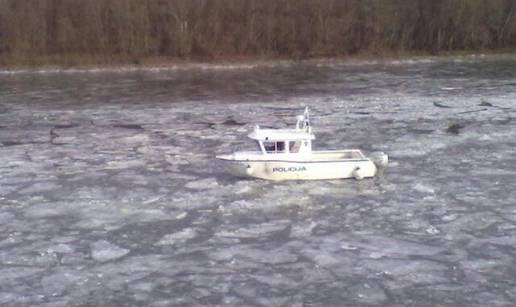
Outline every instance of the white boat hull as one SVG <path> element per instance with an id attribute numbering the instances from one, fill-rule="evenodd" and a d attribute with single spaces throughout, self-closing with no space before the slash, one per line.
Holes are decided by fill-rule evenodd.
<path id="1" fill-rule="evenodd" d="M 366 178 L 375 176 L 377 172 L 377 168 L 371 160 L 366 159 L 360 160 L 322 161 L 246 161 L 224 160 L 229 168 L 230 172 L 237 176 L 252 177 L 270 180 L 312 180 L 335 179 L 353 178 L 358 179 Z"/>
<path id="2" fill-rule="evenodd" d="M 359 149 L 320 151 L 312 151 L 312 142 L 315 138 L 309 120 L 308 108 L 305 108 L 304 114 L 297 117 L 296 129 L 262 129 L 258 126 L 247 136 L 257 142 L 259 151 L 249 152 L 235 152 L 231 154 L 217 155 L 216 158 L 223 161 L 234 175 L 272 180 L 313 180 L 350 178 L 361 179 L 375 176 L 377 172 L 377 165 L 382 169 L 387 166 L 388 158 L 386 154 L 379 152 L 367 158 Z"/>

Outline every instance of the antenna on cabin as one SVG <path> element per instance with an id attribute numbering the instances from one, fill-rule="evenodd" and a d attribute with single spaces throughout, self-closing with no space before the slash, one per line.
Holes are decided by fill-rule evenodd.
<path id="1" fill-rule="evenodd" d="M 296 130 L 304 130 L 308 132 L 312 131 L 311 130 L 310 126 L 309 113 L 309 108 L 305 106 L 305 110 L 303 115 L 298 115 L 297 117 Z"/>
<path id="2" fill-rule="evenodd" d="M 308 130 L 310 126 L 309 111 L 308 105 L 307 107 L 306 105 L 305 110 L 303 116 L 303 128 L 304 130 Z"/>

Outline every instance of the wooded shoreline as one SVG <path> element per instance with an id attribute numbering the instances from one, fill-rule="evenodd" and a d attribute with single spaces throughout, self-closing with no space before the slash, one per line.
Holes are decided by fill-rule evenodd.
<path id="1" fill-rule="evenodd" d="M 436 55 L 454 52 L 490 52 L 500 50 L 514 50 L 516 46 L 516 1 L 509 0 L 249 0 L 25 0 L 0 0 L 0 67 L 18 67 L 108 65 L 126 64 L 137 65 L 189 61 L 230 61 L 242 59 L 303 59 L 333 57 L 394 57 L 410 55 Z"/>

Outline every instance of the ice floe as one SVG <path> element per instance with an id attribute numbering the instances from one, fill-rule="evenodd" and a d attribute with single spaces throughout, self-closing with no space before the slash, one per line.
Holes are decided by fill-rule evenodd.
<path id="1" fill-rule="evenodd" d="M 122 248 L 111 243 L 105 240 L 100 240 L 95 242 L 90 245 L 91 251 L 91 255 L 94 260 L 102 262 L 114 260 L 124 256 L 130 252 L 130 250 Z"/>
<path id="2" fill-rule="evenodd" d="M 184 243 L 188 240 L 195 238 L 197 236 L 197 232 L 193 229 L 187 228 L 189 229 L 184 229 L 178 232 L 166 235 L 158 242 L 155 244 L 160 245 L 173 245 L 179 243 Z"/>
<path id="3" fill-rule="evenodd" d="M 376 305 L 510 305 L 514 300 L 513 273 L 516 211 L 512 186 L 516 172 L 513 156 L 515 133 L 514 56 L 415 59 L 352 64 L 333 61 L 247 65 L 191 65 L 143 70 L 133 68 L 0 73 L 0 282 L 0 304 L 9 306 L 132 305 L 226 305 L 291 306 Z M 311 107 L 321 150 L 345 147 L 387 152 L 393 161 L 380 177 L 365 181 L 273 182 L 236 178 L 225 173 L 212 157 L 236 148 L 254 150 L 254 144 L 245 143 L 246 135 L 254 124 L 285 128 L 304 105 Z"/>

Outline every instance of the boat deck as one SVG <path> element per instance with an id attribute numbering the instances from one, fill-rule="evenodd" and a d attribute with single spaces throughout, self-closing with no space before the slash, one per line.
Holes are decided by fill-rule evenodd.
<path id="1" fill-rule="evenodd" d="M 224 160 L 241 161 L 282 161 L 305 162 L 314 162 L 319 161 L 323 162 L 332 161 L 355 160 L 367 160 L 367 159 L 360 150 L 353 149 L 351 150 L 321 151 L 313 151 L 309 154 L 279 153 L 265 155 L 258 151 L 241 152 L 237 152 L 233 154 L 217 156 L 217 158 Z"/>

